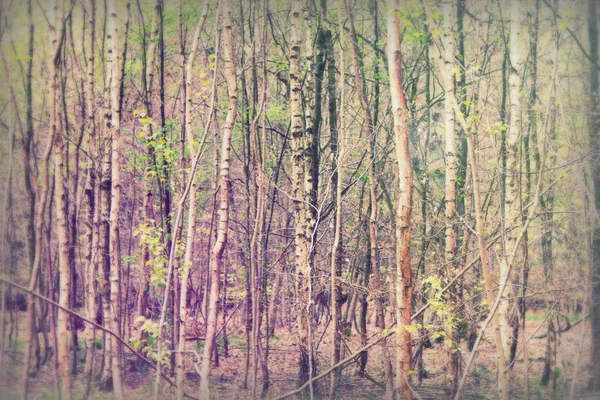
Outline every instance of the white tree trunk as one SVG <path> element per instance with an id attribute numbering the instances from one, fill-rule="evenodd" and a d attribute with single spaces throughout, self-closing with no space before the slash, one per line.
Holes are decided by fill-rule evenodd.
<path id="1" fill-rule="evenodd" d="M 229 218 L 229 187 L 231 138 L 237 111 L 237 91 L 235 75 L 235 65 L 232 58 L 233 47 L 232 38 L 233 24 L 232 20 L 233 8 L 232 0 L 224 0 L 223 7 L 223 58 L 224 64 L 223 73 L 227 82 L 227 87 L 229 102 L 229 108 L 224 126 L 221 147 L 221 155 L 219 171 L 219 206 L 218 215 L 217 238 L 211 253 L 211 285 L 208 311 L 206 339 L 202 357 L 202 361 L 200 369 L 200 400 L 208 400 L 210 396 L 208 382 L 211 359 L 214 349 L 218 318 L 218 300 L 220 288 L 220 275 L 223 255 L 227 242 Z"/>
<path id="2" fill-rule="evenodd" d="M 61 120 L 58 95 L 59 91 L 59 83 L 58 78 L 60 51 L 64 27 L 64 0 L 52 4 L 51 16 L 54 26 L 54 33 L 51 37 L 54 56 L 51 62 L 51 114 L 51 123 L 54 136 L 55 186 L 56 226 L 56 232 L 58 240 L 59 295 L 59 304 L 64 307 L 69 307 L 70 280 L 69 257 L 69 239 L 67 221 L 66 200 L 64 171 L 64 159 L 63 155 L 64 145 L 62 133 L 60 126 Z M 62 400 L 67 400 L 71 398 L 71 378 L 69 368 L 69 333 L 67 329 L 69 314 L 59 309 L 57 313 L 57 358 L 59 382 L 59 394 Z"/>
<path id="3" fill-rule="evenodd" d="M 109 329 L 115 332 L 120 332 L 119 272 L 121 267 L 119 249 L 119 223 L 121 188 L 120 159 L 121 149 L 120 108 L 119 96 L 120 88 L 120 57 L 118 41 L 119 36 L 117 7 L 116 0 L 108 0 L 108 32 L 110 39 L 109 55 L 112 78 L 110 88 L 111 118 L 112 149 L 111 156 L 111 197 L 109 223 L 109 243 L 110 265 L 109 283 L 110 287 Z M 119 400 L 123 399 L 124 395 L 121 377 L 120 352 L 120 343 L 116 340 L 111 340 L 110 350 L 113 390 L 115 398 Z"/>
<path id="4" fill-rule="evenodd" d="M 445 173 L 445 216 L 446 220 L 445 247 L 446 276 L 449 281 L 453 279 L 458 272 L 457 268 L 456 251 L 457 244 L 455 224 L 456 220 L 456 182 L 458 167 L 458 161 L 455 136 L 455 119 L 452 101 L 454 90 L 454 47 L 453 13 L 454 9 L 452 0 L 444 0 L 442 5 L 444 18 L 444 28 L 441 38 L 443 49 L 442 57 L 445 68 L 442 73 L 446 74 L 443 84 L 445 93 L 444 110 L 446 168 Z M 446 331 L 452 344 L 448 349 L 448 384 L 450 395 L 454 396 L 457 389 L 459 374 L 458 336 L 453 326 L 447 326 Z M 458 292 L 451 289 L 448 299 L 448 306 L 453 312 L 457 310 L 455 306 L 458 300 L 456 296 Z"/>
<path id="5" fill-rule="evenodd" d="M 509 82 L 510 104 L 510 125 L 507 136 L 506 151 L 506 187 L 504 229 L 504 252 L 500 264 L 500 282 L 511 278 L 508 277 L 510 261 L 509 256 L 513 249 L 516 241 L 515 228 L 520 225 L 520 215 L 518 198 L 519 188 L 519 177 L 518 148 L 521 138 L 521 108 L 519 102 L 523 99 L 520 94 L 521 86 L 521 80 L 518 72 L 522 64 L 520 48 L 521 35 L 520 30 L 520 6 L 521 0 L 511 0 L 510 34 L 510 71 Z M 512 290 L 506 290 L 503 294 L 498 313 L 503 347 L 507 363 L 510 356 L 510 349 L 512 342 L 512 332 L 509 323 L 509 306 Z"/>
<path id="6" fill-rule="evenodd" d="M 183 265 L 183 271 L 180 276 L 180 283 L 181 281 L 179 310 L 180 326 L 178 344 L 176 356 L 176 373 L 177 399 L 182 400 L 184 396 L 185 360 L 185 343 L 187 312 L 187 289 L 189 278 L 189 272 L 192 266 L 193 253 L 196 221 L 196 198 L 197 186 L 196 182 L 193 178 L 189 193 L 189 205 L 186 244 Z M 192 118 L 192 96 L 193 64 L 195 59 L 200 37 L 208 12 L 209 0 L 205 0 L 202 15 L 199 21 L 195 32 L 194 39 L 185 67 L 186 78 L 185 83 L 185 129 L 190 155 L 196 154 L 195 138 L 193 133 Z"/>

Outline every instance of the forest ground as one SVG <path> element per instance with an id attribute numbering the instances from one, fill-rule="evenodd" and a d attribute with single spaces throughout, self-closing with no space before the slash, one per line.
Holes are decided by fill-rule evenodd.
<path id="1" fill-rule="evenodd" d="M 245 337 L 242 326 L 229 332 L 229 357 L 223 357 L 220 341 L 220 366 L 212 369 L 210 384 L 214 399 L 232 399 L 251 398 L 251 391 L 243 390 L 245 355 Z M 577 355 L 581 352 L 578 382 L 587 382 L 590 345 L 587 322 L 578 324 L 569 330 L 560 334 L 557 355 L 557 368 L 556 399 L 569 397 L 569 389 L 567 382 L 571 377 Z M 296 388 L 297 368 L 296 336 L 284 327 L 279 327 L 270 342 L 269 368 L 271 384 L 267 398 L 272 398 Z M 376 346 L 370 350 L 366 371 L 369 378 L 357 376 L 358 363 L 351 363 L 344 368 L 338 399 L 382 399 L 386 391 L 373 381 L 383 382 L 383 366 L 381 360 L 381 347 Z M 540 385 L 545 356 L 547 339 L 536 337 L 546 332 L 545 311 L 528 311 L 526 333 L 527 338 L 534 337 L 528 342 L 530 398 L 536 400 L 551 398 L 550 387 Z M 465 398 L 470 399 L 493 399 L 497 397 L 496 377 L 497 372 L 495 347 L 489 329 L 482 341 L 474 365 L 476 370 L 468 378 Z M 422 400 L 445 398 L 444 390 L 446 375 L 447 350 L 441 342 L 425 350 L 423 359 L 427 370 L 427 377 L 420 386 L 415 382 L 414 388 Z M 6 371 L 0 371 L 0 400 L 18 400 L 17 387 L 21 375 L 23 342 L 21 338 L 17 338 L 13 350 L 8 350 L 5 359 Z M 151 398 L 153 393 L 154 371 L 145 366 L 134 368 L 138 363 L 128 362 L 125 375 L 126 395 L 128 400 Z M 52 360 L 42 367 L 38 377 L 31 380 L 30 399 L 56 400 L 54 364 Z M 519 339 L 519 356 L 513 367 L 511 375 L 511 388 L 514 398 L 524 398 L 525 366 L 521 351 L 523 341 Z M 320 372 L 328 367 L 330 326 L 323 336 L 324 322 L 315 333 L 316 338 L 322 338 L 318 348 Z M 194 372 L 191 357 L 187 363 L 188 368 L 186 393 L 195 397 L 198 389 L 198 375 Z M 346 338 L 346 356 L 361 347 L 361 337 L 353 331 L 353 335 Z M 81 398 L 84 386 L 84 377 L 81 371 L 73 380 L 73 398 Z M 112 393 L 103 393 L 94 388 L 90 399 L 112 399 Z M 174 389 L 164 385 L 160 399 L 174 398 Z M 378 336 L 378 328 L 368 326 L 368 339 Z M 464 342 L 462 346 L 463 366 L 469 353 Z M 199 349 L 197 342 L 189 341 L 189 350 Z M 326 379 L 319 383 L 325 393 L 328 383 Z M 85 351 L 81 350 L 79 354 L 83 359 Z M 24 314 L 19 317 L 21 326 Z M 96 356 L 101 359 L 101 349 Z M 83 372 L 83 360 L 79 369 Z M 20 336 L 25 331 L 21 327 Z M 259 388 L 261 383 L 259 371 Z"/>

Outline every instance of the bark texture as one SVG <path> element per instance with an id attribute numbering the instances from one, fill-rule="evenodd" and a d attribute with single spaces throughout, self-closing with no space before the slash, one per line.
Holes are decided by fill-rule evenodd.
<path id="1" fill-rule="evenodd" d="M 119 292 L 121 264 L 119 246 L 119 221 L 121 192 L 122 188 L 121 183 L 120 157 L 121 153 L 120 98 L 120 74 L 119 31 L 119 21 L 116 0 L 108 0 L 108 32 L 110 39 L 109 55 L 110 59 L 111 77 L 110 93 L 111 115 L 110 130 L 112 137 L 111 166 L 111 195 L 109 225 L 109 243 L 110 265 L 109 279 L 110 293 L 109 318 L 109 328 L 114 332 L 120 332 L 120 297 Z M 113 392 L 116 399 L 122 400 L 124 396 L 121 374 L 120 355 L 120 343 L 116 340 L 111 340 L 110 349 Z"/>
<path id="2" fill-rule="evenodd" d="M 400 38 L 399 0 L 389 0 L 387 20 L 388 40 L 387 47 L 388 67 L 390 79 L 390 91 L 392 106 L 393 128 L 398 166 L 398 208 L 396 214 L 396 305 L 397 335 L 396 378 L 395 387 L 398 397 L 409 400 L 413 397 L 411 385 L 411 363 L 412 351 L 411 332 L 403 327 L 411 324 L 412 286 L 410 255 L 412 196 L 412 167 L 409 149 L 409 114 L 402 79 L 402 58 Z"/>
<path id="3" fill-rule="evenodd" d="M 208 384 L 211 356 L 214 350 L 217 329 L 218 313 L 218 302 L 221 280 L 220 276 L 224 251 L 227 244 L 229 217 L 229 200 L 231 138 L 237 112 L 237 90 L 235 65 L 233 59 L 233 48 L 232 35 L 233 23 L 232 19 L 233 9 L 232 0 L 223 0 L 223 25 L 222 38 L 223 60 L 223 73 L 226 79 L 229 104 L 228 112 L 224 126 L 221 144 L 221 154 L 219 170 L 219 181 L 218 192 L 219 200 L 217 238 L 211 252 L 211 281 L 208 311 L 206 340 L 200 370 L 200 400 L 208 400 L 210 395 Z"/>

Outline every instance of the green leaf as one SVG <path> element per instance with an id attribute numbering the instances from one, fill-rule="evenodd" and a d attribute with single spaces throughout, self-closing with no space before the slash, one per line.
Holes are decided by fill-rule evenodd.
<path id="1" fill-rule="evenodd" d="M 559 30 L 564 31 L 566 31 L 568 28 L 568 22 L 564 19 L 560 21 L 558 25 Z"/>

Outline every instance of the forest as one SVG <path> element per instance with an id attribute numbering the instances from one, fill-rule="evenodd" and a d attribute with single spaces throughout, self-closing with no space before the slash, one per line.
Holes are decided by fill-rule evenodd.
<path id="1" fill-rule="evenodd" d="M 0 399 L 416 399 L 600 399 L 600 116 L 599 1 L 592 0 L 0 0 Z"/>

